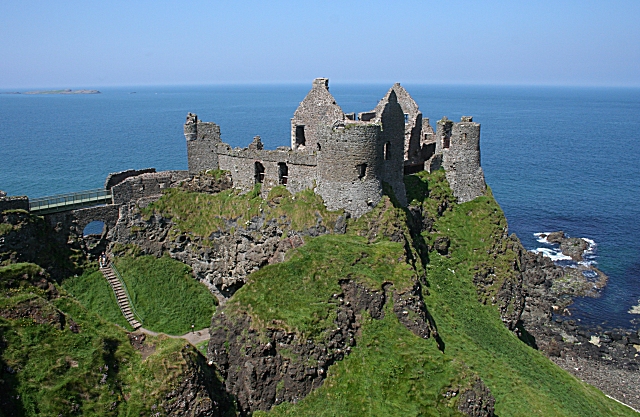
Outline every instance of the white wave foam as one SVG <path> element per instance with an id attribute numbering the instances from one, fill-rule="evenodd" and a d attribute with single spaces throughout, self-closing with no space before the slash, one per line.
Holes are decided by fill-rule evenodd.
<path id="1" fill-rule="evenodd" d="M 561 253 L 559 250 L 547 248 L 537 248 L 531 251 L 537 253 L 541 253 L 544 255 L 548 257 L 553 261 L 557 261 L 572 260 L 572 258 Z"/>
<path id="2" fill-rule="evenodd" d="M 638 300 L 639 304 L 637 305 L 632 307 L 628 312 L 630 314 L 639 314 L 640 316 L 640 300 Z"/>
<path id="3" fill-rule="evenodd" d="M 548 244 L 552 244 L 545 238 L 551 233 L 549 232 L 542 232 L 540 233 L 536 233 L 532 234 L 536 237 L 536 239 L 539 243 Z M 544 236 L 544 237 L 542 236 L 543 234 Z"/>

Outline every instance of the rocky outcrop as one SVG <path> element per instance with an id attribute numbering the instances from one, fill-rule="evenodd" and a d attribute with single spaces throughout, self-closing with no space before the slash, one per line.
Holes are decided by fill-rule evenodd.
<path id="1" fill-rule="evenodd" d="M 222 301 L 229 297 L 244 284 L 247 275 L 265 265 L 280 262 L 284 259 L 284 254 L 290 249 L 302 245 L 306 236 L 311 237 L 329 233 L 340 232 L 338 228 L 345 220 L 336 222 L 336 230 L 328 230 L 319 220 L 317 225 L 301 231 L 291 231 L 287 220 L 266 219 L 265 215 L 252 218 L 249 222 L 243 223 L 236 220 L 226 221 L 224 231 L 212 233 L 207 239 L 187 233 L 172 234 L 173 221 L 156 214 L 146 219 L 139 210 L 150 201 L 146 200 L 121 206 L 119 222 L 109 235 L 109 239 L 121 245 L 137 245 L 142 253 L 158 256 L 166 254 L 192 267 L 195 278 L 202 282 Z"/>
<path id="2" fill-rule="evenodd" d="M 540 237 L 545 238 L 550 243 L 559 244 L 561 252 L 566 256 L 570 257 L 575 261 L 582 261 L 584 252 L 590 247 L 589 243 L 584 239 L 567 237 L 563 231 L 557 231 L 559 232 L 554 232 L 547 235 L 542 234 Z"/>
<path id="3" fill-rule="evenodd" d="M 385 305 L 392 287 L 385 284 L 383 291 L 374 291 L 352 280 L 344 280 L 340 282 L 342 293 L 333 295 L 331 302 L 336 304 L 335 328 L 327 333 L 322 341 L 306 339 L 298 333 L 276 328 L 256 329 L 249 314 L 226 314 L 224 308 L 217 312 L 212 321 L 210 342 L 208 349 L 208 359 L 217 366 L 225 379 L 227 391 L 236 397 L 241 413 L 248 414 L 256 410 L 266 410 L 282 402 L 296 402 L 306 396 L 311 390 L 320 386 L 325 378 L 328 367 L 348 355 L 355 344 L 360 329 L 362 312 L 367 312 L 372 319 L 383 319 L 385 312 Z M 402 293 L 393 292 L 394 312 L 400 321 L 421 338 L 427 338 L 435 333 L 421 295 L 420 286 L 416 286 Z"/>
<path id="4" fill-rule="evenodd" d="M 180 353 L 185 360 L 184 371 L 177 379 L 177 383 L 171 391 L 165 394 L 160 406 L 168 416 L 180 417 L 184 416 L 199 417 L 209 417 L 228 416 L 233 407 L 233 403 L 218 380 L 212 368 L 208 366 L 205 360 L 190 344 L 186 344 Z"/>
<path id="5" fill-rule="evenodd" d="M 54 280 L 60 281 L 61 279 L 79 272 L 78 264 L 84 262 L 85 242 L 64 228 L 56 226 L 52 227 L 42 218 L 23 211 L 9 211 L 0 214 L 0 264 L 4 264 L 24 262 L 29 262 L 42 266 Z"/>
<path id="6" fill-rule="evenodd" d="M 367 311 L 372 318 L 379 319 L 384 317 L 384 307 L 386 296 L 384 291 L 372 291 L 352 281 L 345 280 L 341 285 L 343 294 L 333 294 L 333 302 L 337 304 L 337 312 L 334 329 L 321 341 L 308 340 L 297 333 L 274 328 L 258 331 L 252 328 L 252 319 L 247 315 L 230 318 L 224 311 L 217 312 L 212 321 L 211 332 L 207 358 L 215 364 L 225 378 L 227 391 L 236 397 L 240 411 L 244 414 L 257 410 L 268 410 L 274 405 L 284 402 L 296 402 L 306 396 L 311 390 L 320 386 L 326 376 L 326 372 L 329 366 L 345 357 L 355 344 L 356 334 L 360 326 L 359 318 L 362 311 Z"/>
<path id="7" fill-rule="evenodd" d="M 461 393 L 458 405 L 458 410 L 466 416 L 473 417 L 489 417 L 494 416 L 495 410 L 495 399 L 481 379 L 477 379 L 471 387 Z"/>

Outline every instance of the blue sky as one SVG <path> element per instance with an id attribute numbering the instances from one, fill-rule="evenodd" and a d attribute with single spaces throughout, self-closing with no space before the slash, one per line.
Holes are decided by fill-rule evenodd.
<path id="1" fill-rule="evenodd" d="M 121 85 L 153 85 L 308 82 L 315 77 L 329 77 L 332 82 L 462 84 L 575 85 L 594 86 L 640 86 L 640 0 L 472 1 L 327 1 L 321 2 L 287 1 L 65 1 L 3 0 L 0 4 L 0 90 L 27 88 L 84 88 Z"/>

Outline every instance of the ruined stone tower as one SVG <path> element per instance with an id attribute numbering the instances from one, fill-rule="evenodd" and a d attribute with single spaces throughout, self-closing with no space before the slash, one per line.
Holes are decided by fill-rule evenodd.
<path id="1" fill-rule="evenodd" d="M 218 160 L 217 145 L 221 143 L 220 128 L 217 124 L 210 122 L 200 122 L 196 114 L 188 113 L 184 127 L 184 133 L 187 143 L 188 165 L 190 174 L 194 174 L 209 169 L 218 169 L 219 165 Z"/>
<path id="2" fill-rule="evenodd" d="M 472 117 L 463 116 L 460 122 L 456 123 L 444 118 L 438 122 L 436 152 L 442 152 L 442 165 L 451 188 L 459 203 L 470 201 L 485 193 L 486 187 L 483 171 L 480 164 L 480 124 L 474 123 Z"/>

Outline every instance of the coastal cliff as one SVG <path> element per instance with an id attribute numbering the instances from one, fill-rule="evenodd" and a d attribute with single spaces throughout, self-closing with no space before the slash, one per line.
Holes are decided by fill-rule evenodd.
<path id="1" fill-rule="evenodd" d="M 503 213 L 490 194 L 459 205 L 442 171 L 405 176 L 408 207 L 400 206 L 389 191 L 370 212 L 354 220 L 341 211 L 329 211 L 311 190 L 292 195 L 283 187 L 274 187 L 265 200 L 258 191 L 242 194 L 232 190 L 229 178 L 219 171 L 174 184 L 160 197 L 146 198 L 121 207 L 118 223 L 107 235 L 112 253 L 134 261 L 142 254 L 169 257 L 192 266 L 193 277 L 208 286 L 221 303 L 212 317 L 205 357 L 184 341 L 125 333 L 79 303 L 36 265 L 31 273 L 15 262 L 42 262 L 44 250 L 27 252 L 18 245 L 38 241 L 66 251 L 76 268 L 85 269 L 84 260 L 70 255 L 83 252 L 82 245 L 67 237 L 54 239 L 17 225 L 38 223 L 38 218 L 23 212 L 19 221 L 5 211 L 1 231 L 5 254 L 0 275 L 8 302 L 0 306 L 2 381 L 9 395 L 3 404 L 6 415 L 36 415 L 38 407 L 61 414 L 108 415 L 327 415 L 416 415 L 425 414 L 482 416 L 503 415 L 631 415 L 633 411 L 610 400 L 555 366 L 542 353 L 569 352 L 575 343 L 553 344 L 559 328 L 566 329 L 566 321 L 555 322 L 554 312 L 562 295 L 564 271 L 542 256 L 527 252 L 515 236 L 510 236 Z M 27 329 L 50 332 L 43 340 L 58 349 L 41 353 L 67 359 L 45 371 L 29 358 L 39 347 L 28 343 Z M 32 391 L 31 369 L 40 369 L 50 381 L 69 378 L 63 396 L 53 388 Z M 86 350 L 72 348 L 82 336 Z M 55 230 L 42 222 L 42 230 Z"/>

